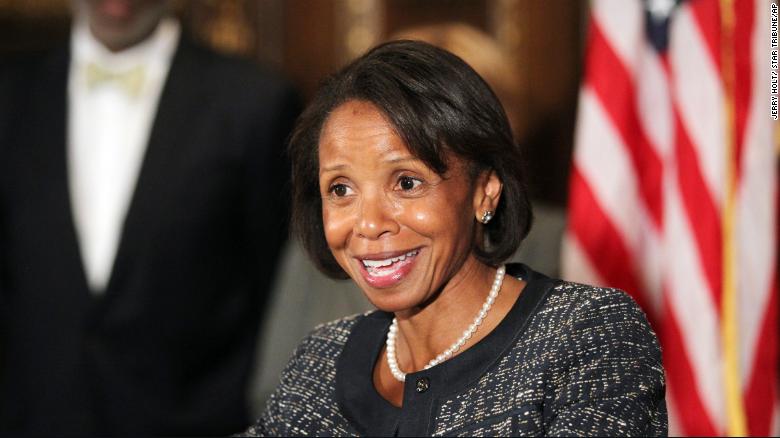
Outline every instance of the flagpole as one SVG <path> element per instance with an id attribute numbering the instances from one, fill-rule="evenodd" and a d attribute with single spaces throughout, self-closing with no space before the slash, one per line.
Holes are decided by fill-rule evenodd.
<path id="1" fill-rule="evenodd" d="M 721 66 L 724 89 L 724 107 L 725 121 L 724 125 L 725 173 L 725 196 L 722 213 L 723 273 L 721 329 L 724 358 L 724 378 L 727 414 L 727 433 L 731 436 L 745 436 L 747 433 L 739 367 L 739 342 L 737 276 L 738 271 L 735 240 L 736 216 L 735 202 L 736 190 L 736 160 L 734 94 L 735 69 L 734 60 L 734 33 L 735 21 L 733 0 L 720 0 L 721 24 Z"/>

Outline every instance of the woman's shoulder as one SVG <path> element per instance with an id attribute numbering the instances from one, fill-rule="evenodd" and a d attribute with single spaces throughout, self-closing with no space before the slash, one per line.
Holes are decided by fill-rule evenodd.
<path id="1" fill-rule="evenodd" d="M 317 337 L 337 340 L 345 342 L 349 334 L 353 328 L 359 321 L 375 312 L 375 310 L 370 310 L 368 311 L 354 314 L 343 317 L 316 325 L 309 334 L 309 337 Z"/>
<path id="2" fill-rule="evenodd" d="M 530 294 L 534 297 L 525 301 L 534 305 L 534 310 L 530 314 L 543 313 L 546 319 L 553 317 L 568 319 L 580 317 L 586 317 L 596 310 L 603 316 L 619 317 L 624 316 L 637 317 L 646 320 L 644 312 L 627 292 L 613 287 L 602 287 L 570 281 L 552 278 L 534 270 L 526 265 L 518 263 L 507 264 L 507 273 L 527 280 L 527 286 L 522 294 Z"/>
<path id="3" fill-rule="evenodd" d="M 593 360 L 610 355 L 617 355 L 631 361 L 641 359 L 647 366 L 662 371 L 660 344 L 645 313 L 628 293 L 617 288 L 600 287 L 567 281 L 560 281 L 547 291 L 545 299 L 530 322 L 529 329 L 533 334 L 520 343 L 529 342 L 533 344 L 541 341 L 545 350 L 557 351 L 552 356 L 566 363 L 574 356 L 593 356 Z"/>
<path id="4" fill-rule="evenodd" d="M 263 415 L 257 423 L 245 432 L 246 435 L 261 436 L 297 436 L 309 434 L 320 435 L 350 435 L 351 429 L 341 414 L 335 398 L 335 388 L 338 361 L 351 334 L 357 324 L 370 314 L 366 313 L 353 315 L 316 326 L 299 344 L 281 375 L 280 383 L 268 401 Z"/>
<path id="5" fill-rule="evenodd" d="M 545 426 L 551 435 L 647 435 L 664 434 L 666 430 L 665 384 L 660 345 L 645 314 L 629 294 L 617 288 L 600 287 L 565 281 L 557 281 L 547 292 L 530 321 L 525 336 L 518 337 L 509 363 L 518 363 L 517 372 L 535 372 L 550 376 L 543 389 L 550 411 L 555 413 L 553 420 Z M 605 422 L 600 420 L 609 416 L 620 418 L 619 422 Z"/>
<path id="6" fill-rule="evenodd" d="M 536 304 L 525 329 L 526 335 L 517 338 L 516 342 L 528 348 L 537 344 L 544 350 L 561 352 L 562 359 L 570 356 L 569 352 L 586 344 L 594 343 L 600 346 L 634 344 L 640 346 L 645 356 L 653 362 L 660 361 L 660 345 L 646 314 L 629 294 L 617 288 L 595 286 L 563 280 L 553 280 Z"/>
<path id="7" fill-rule="evenodd" d="M 363 319 L 369 316 L 376 311 L 369 311 L 362 313 L 358 313 L 320 324 L 314 327 L 302 341 L 299 346 L 299 350 L 304 349 L 310 352 L 313 350 L 320 350 L 327 348 L 331 354 L 337 355 L 347 342 L 351 333 L 355 326 Z"/>
<path id="8" fill-rule="evenodd" d="M 607 324 L 633 321 L 650 329 L 646 315 L 633 298 L 626 292 L 616 288 L 595 286 L 567 281 L 559 281 L 549 292 L 544 306 L 539 310 L 551 314 L 558 314 L 563 318 L 572 323 L 588 321 L 592 324 Z"/>

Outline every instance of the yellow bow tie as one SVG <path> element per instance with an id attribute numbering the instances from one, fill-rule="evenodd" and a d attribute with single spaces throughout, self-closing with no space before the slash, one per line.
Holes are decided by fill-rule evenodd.
<path id="1" fill-rule="evenodd" d="M 107 84 L 113 84 L 119 87 L 129 96 L 134 98 L 139 96 L 143 86 L 145 73 L 143 66 L 140 66 L 120 72 L 118 72 L 106 69 L 94 63 L 89 63 L 86 68 L 86 79 L 88 88 L 93 89 L 96 87 Z"/>

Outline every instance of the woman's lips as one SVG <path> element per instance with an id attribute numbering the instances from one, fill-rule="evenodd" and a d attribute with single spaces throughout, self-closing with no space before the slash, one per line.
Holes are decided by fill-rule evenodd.
<path id="1" fill-rule="evenodd" d="M 403 280 L 413 268 L 416 258 L 420 251 L 419 248 L 394 256 L 380 259 L 376 258 L 358 258 L 360 269 L 363 276 L 367 283 L 373 287 L 380 288 L 385 288 L 393 286 Z"/>

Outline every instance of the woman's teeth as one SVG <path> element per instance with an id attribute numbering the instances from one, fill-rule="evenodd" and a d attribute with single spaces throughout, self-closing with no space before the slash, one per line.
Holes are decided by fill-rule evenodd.
<path id="1" fill-rule="evenodd" d="M 390 266 L 394 263 L 406 260 L 407 257 L 413 257 L 418 254 L 419 250 L 414 250 L 402 255 L 382 260 L 369 260 L 365 259 L 361 260 L 365 267 L 373 269 Z"/>

